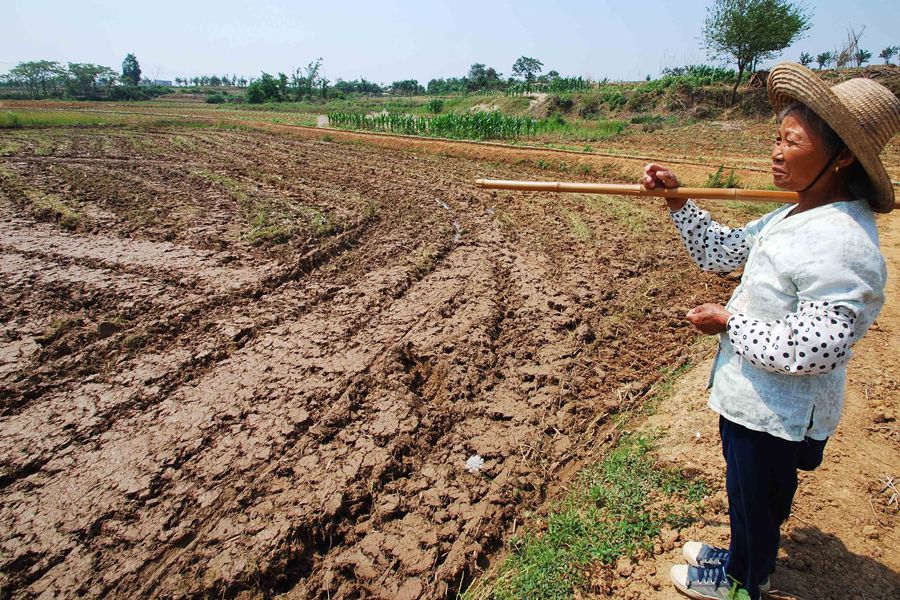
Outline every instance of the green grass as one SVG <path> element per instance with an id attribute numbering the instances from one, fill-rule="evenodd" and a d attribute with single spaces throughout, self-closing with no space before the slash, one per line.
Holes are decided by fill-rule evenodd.
<path id="1" fill-rule="evenodd" d="M 616 220 L 618 224 L 633 234 L 641 234 L 646 231 L 651 221 L 645 209 L 638 205 L 628 197 L 605 195 L 582 195 L 585 203 L 588 208 L 610 215 Z"/>
<path id="2" fill-rule="evenodd" d="M 74 111 L 2 111 L 0 115 L 0 128 L 41 127 L 92 126 L 119 124 L 126 120 L 121 116 L 115 115 L 103 115 Z"/>
<path id="3" fill-rule="evenodd" d="M 590 227 L 584 220 L 579 213 L 567 210 L 564 213 L 575 236 L 581 240 L 586 242 L 592 240 L 594 236 L 593 231 Z"/>
<path id="4" fill-rule="evenodd" d="M 682 527 L 695 518 L 701 500 L 706 493 L 706 484 L 701 481 L 688 479 L 675 469 L 658 465 L 652 453 L 652 437 L 645 435 L 633 435 L 622 439 L 619 444 L 602 462 L 588 466 L 579 473 L 567 496 L 554 507 L 548 516 L 528 526 L 525 532 L 510 541 L 512 551 L 493 578 L 479 581 L 462 595 L 467 600 L 497 599 L 555 599 L 570 598 L 574 590 L 586 584 L 586 572 L 594 565 L 611 565 L 621 557 L 632 558 L 648 554 L 664 526 Z"/>

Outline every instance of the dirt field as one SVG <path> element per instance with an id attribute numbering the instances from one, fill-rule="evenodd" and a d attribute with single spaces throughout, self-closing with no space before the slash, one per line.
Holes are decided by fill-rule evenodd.
<path id="1" fill-rule="evenodd" d="M 476 176 L 529 177 L 537 172 L 435 155 L 208 128 L 94 129 L 65 128 L 0 132 L 0 210 L 3 320 L 0 438 L 0 566 L 6 596 L 137 596 L 446 597 L 463 586 L 528 507 L 539 504 L 585 448 L 608 435 L 610 413 L 639 398 L 664 367 L 680 363 L 680 350 L 693 334 L 680 316 L 699 299 L 724 298 L 729 281 L 691 276 L 660 205 L 583 197 L 517 196 L 478 191 L 470 184 Z M 465 462 L 476 453 L 486 460 L 482 471 L 469 473 Z"/>
<path id="2" fill-rule="evenodd" d="M 313 129 L 283 130 L 273 125 L 270 132 L 194 126 L 30 129 L 0 131 L 0 358 L 0 597 L 168 597 L 405 598 L 455 596 L 484 566 L 529 508 L 540 507 L 596 444 L 613 435 L 612 415 L 639 401 L 663 370 L 683 364 L 685 347 L 697 337 L 681 316 L 698 302 L 725 300 L 735 281 L 698 272 L 689 264 L 661 205 L 651 201 L 481 191 L 471 185 L 475 177 L 548 178 L 559 176 L 534 167 L 538 155 L 526 151 L 334 132 L 330 142 Z M 592 179 L 635 180 L 641 161 L 592 157 Z M 702 181 L 709 168 L 685 164 L 684 176 Z M 745 221 L 740 206 L 718 210 L 730 220 Z M 465 469 L 473 454 L 486 461 L 479 472 Z"/>

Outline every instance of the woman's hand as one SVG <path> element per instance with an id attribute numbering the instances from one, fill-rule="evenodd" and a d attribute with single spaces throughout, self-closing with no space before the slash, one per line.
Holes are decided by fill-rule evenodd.
<path id="1" fill-rule="evenodd" d="M 696 307 L 686 314 L 687 319 L 698 329 L 703 333 L 709 335 L 718 334 L 726 330 L 727 322 L 731 315 L 724 307 L 718 304 L 707 303 Z"/>
<path id="2" fill-rule="evenodd" d="M 661 165 L 655 163 L 651 163 L 645 166 L 642 183 L 646 189 L 653 189 L 657 187 L 672 188 L 679 187 L 679 183 L 675 174 L 667 168 Z M 681 209 L 687 201 L 684 199 L 666 199 L 670 210 L 674 212 Z"/>

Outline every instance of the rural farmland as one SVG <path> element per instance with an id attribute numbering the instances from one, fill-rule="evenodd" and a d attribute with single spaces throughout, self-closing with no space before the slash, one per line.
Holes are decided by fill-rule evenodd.
<path id="1" fill-rule="evenodd" d="M 697 336 L 681 316 L 696 302 L 725 299 L 734 280 L 693 271 L 659 202 L 617 197 L 490 192 L 473 187 L 475 177 L 527 179 L 560 175 L 582 163 L 581 179 L 624 181 L 637 179 L 640 159 L 415 140 L 249 122 L 240 124 L 131 114 L 105 114 L 106 124 L 21 127 L 0 131 L 0 188 L 3 266 L 2 480 L 0 515 L 6 593 L 178 597 L 454 597 L 484 571 L 531 510 L 540 510 L 598 447 L 617 441 L 629 419 L 688 358 Z M 750 182 L 770 125 L 760 122 L 746 127 L 747 153 L 732 158 Z M 697 146 L 692 160 L 680 159 L 686 181 L 701 181 L 716 170 Z M 761 207 L 738 204 L 717 207 L 733 222 L 751 218 Z M 699 123 L 712 153 L 730 128 Z M 658 141 L 637 130 L 628 144 L 632 153 Z M 41 118 L 70 114 L 89 120 L 102 113 L 74 111 L 63 105 Z M 668 153 L 675 158 L 686 133 L 670 132 Z"/>

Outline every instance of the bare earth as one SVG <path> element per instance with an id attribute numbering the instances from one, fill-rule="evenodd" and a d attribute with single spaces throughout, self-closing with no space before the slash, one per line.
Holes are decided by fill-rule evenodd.
<path id="1" fill-rule="evenodd" d="M 664 368 L 679 364 L 695 336 L 682 314 L 697 302 L 725 298 L 735 281 L 696 272 L 684 255 L 661 205 L 613 198 L 493 193 L 473 188 L 475 177 L 550 178 L 533 162 L 540 157 L 559 162 L 565 154 L 340 133 L 328 142 L 321 131 L 268 127 L 261 131 L 161 126 L 0 131 L 0 563 L 0 597 L 136 597 L 451 598 L 487 565 L 527 508 L 536 508 L 613 429 L 610 416 L 639 402 Z M 897 518 L 878 491 L 880 477 L 898 474 L 897 377 L 889 350 L 898 347 L 895 277 L 887 308 L 854 360 L 847 416 L 822 469 L 804 480 L 791 527 L 807 535 L 785 545 L 789 561 L 774 582 L 806 599 L 808 586 L 851 581 L 839 557 L 863 569 L 870 599 L 897 589 Z M 688 378 L 683 399 L 670 401 L 657 424 L 673 423 L 665 447 L 671 460 L 691 465 L 716 482 L 720 468 L 711 415 L 703 407 L 702 366 Z M 636 181 L 641 161 L 590 157 L 594 180 Z M 662 586 L 655 573 L 674 557 L 660 548 L 659 561 L 638 567 L 647 577 L 623 578 L 621 591 L 643 598 Z M 897 270 L 896 216 L 883 220 L 885 251 Z M 721 509 L 701 533 L 723 538 Z M 486 461 L 480 473 L 466 471 L 466 461 L 476 453 Z M 831 586 L 820 597 L 846 598 L 845 588 Z M 700 180 L 709 169 L 685 165 L 685 173 Z"/>

